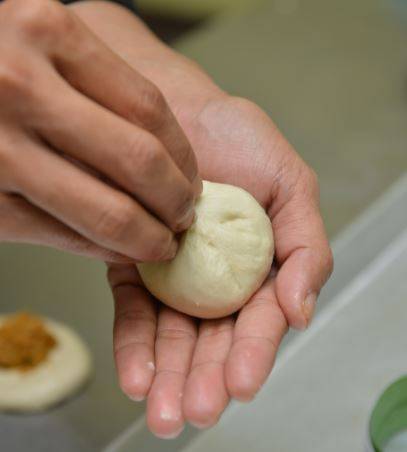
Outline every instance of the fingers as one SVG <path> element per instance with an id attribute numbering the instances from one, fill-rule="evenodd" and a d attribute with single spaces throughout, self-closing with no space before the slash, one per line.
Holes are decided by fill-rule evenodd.
<path id="1" fill-rule="evenodd" d="M 9 170 L 15 175 L 13 191 L 21 194 L 32 203 L 64 223 L 83 236 L 100 246 L 140 261 L 169 259 L 175 255 L 177 245 L 172 233 L 135 201 L 125 194 L 107 185 L 58 156 L 37 143 L 27 141 L 19 150 L 19 157 Z"/>
<path id="2" fill-rule="evenodd" d="M 199 334 L 194 353 L 191 370 L 186 383 L 183 404 L 183 409 L 186 420 L 198 428 L 208 428 L 216 423 L 229 402 L 229 397 L 226 386 L 224 372 L 224 365 L 232 344 L 234 321 L 232 317 L 215 320 L 202 321 L 199 330 Z"/>
<path id="3" fill-rule="evenodd" d="M 278 347 L 287 329 L 287 323 L 284 315 L 276 299 L 274 288 L 274 282 L 269 279 L 265 284 L 241 310 L 238 316 L 235 327 L 232 347 L 226 362 L 225 369 L 226 386 L 230 396 L 238 400 L 245 401 L 251 400 L 256 394 L 264 383 L 272 368 Z"/>
<path id="4" fill-rule="evenodd" d="M 71 29 L 69 35 L 64 36 L 64 40 L 59 41 L 58 45 L 52 48 L 53 57 L 58 70 L 69 83 L 81 92 L 101 105 L 121 116 L 153 133 L 168 151 L 175 163 L 190 182 L 194 182 L 197 196 L 201 189 L 201 182 L 198 173 L 196 159 L 191 147 L 186 137 L 169 108 L 163 96 L 157 87 L 133 69 L 115 53 L 104 44 L 75 16 L 71 15 L 69 25 Z M 93 64 L 86 64 L 91 60 Z"/>
<path id="5" fill-rule="evenodd" d="M 114 354 L 120 385 L 124 393 L 133 400 L 138 401 L 143 400 L 147 395 L 153 380 L 155 372 L 155 355 L 154 348 L 157 320 L 156 305 L 150 294 L 140 285 L 138 285 L 139 279 L 137 271 L 134 265 L 109 265 L 108 276 L 115 302 L 114 341 Z"/>
<path id="6" fill-rule="evenodd" d="M 138 127 L 131 124 L 86 98 L 62 83 L 57 82 L 54 91 L 59 93 L 58 97 L 44 98 L 42 110 L 48 106 L 49 110 L 38 115 L 44 117 L 33 126 L 46 141 L 59 150 L 97 170 L 132 195 L 144 206 L 158 217 L 175 232 L 180 232 L 190 226 L 194 217 L 194 194 L 192 185 L 176 165 L 160 141 L 153 135 Z"/>
<path id="7" fill-rule="evenodd" d="M 160 310 L 155 352 L 156 360 L 156 375 L 149 394 L 147 404 L 147 422 L 150 429 L 155 435 L 164 438 L 172 438 L 177 436 L 182 430 L 184 426 L 184 417 L 182 411 L 182 400 L 185 382 L 190 366 L 196 339 L 196 328 L 195 321 L 190 317 L 163 306 Z"/>
<path id="8" fill-rule="evenodd" d="M 148 82 L 138 75 L 118 57 L 105 46 L 67 9 L 50 0 L 33 0 L 27 4 L 20 0 L 4 3 L 0 20 L 5 32 L 10 38 L 11 50 L 4 48 L 6 60 L 1 69 L 1 96 L 4 101 L 0 109 L 3 117 L 2 126 L 6 135 L 12 133 L 27 135 L 24 149 L 16 149 L 15 142 L 6 156 L 7 172 L 0 168 L 2 185 L 7 185 L 5 191 L 19 194 L 36 206 L 98 246 L 137 260 L 150 261 L 169 259 L 175 255 L 177 246 L 173 233 L 187 228 L 193 220 L 194 185 L 190 182 L 196 180 L 196 163 L 189 145 L 165 103 Z M 135 119 L 140 115 L 148 122 L 134 120 L 137 126 L 115 114 L 124 101 L 137 98 Z M 122 83 L 129 82 L 131 77 L 133 90 L 123 91 Z M 150 123 L 148 109 L 144 111 L 144 105 L 152 108 L 153 118 Z M 66 161 L 68 157 L 80 163 L 77 167 Z M 55 156 L 53 150 L 67 157 Z M 0 159 L 3 164 L 4 153 L 2 149 Z M 38 134 L 47 144 L 38 141 Z M 104 175 L 106 184 L 100 180 Z M 112 90 L 117 87 L 117 96 Z M 159 120 L 154 119 L 157 112 Z"/>
<path id="9" fill-rule="evenodd" d="M 71 229 L 29 203 L 21 197 L 13 195 L 9 195 L 0 193 L 0 218 L 2 219 L 0 223 L 0 242 L 13 242 L 26 243 L 47 246 L 75 254 L 107 261 L 124 263 L 129 262 L 129 258 L 100 247 L 86 239 Z"/>
<path id="10" fill-rule="evenodd" d="M 312 317 L 317 297 L 322 287 L 331 274 L 333 266 L 332 255 L 319 210 L 319 202 L 318 187 L 315 175 L 305 168 L 295 189 L 295 194 L 288 198 L 276 214 L 271 213 L 276 249 L 276 259 L 280 268 L 276 280 L 276 291 L 279 302 L 291 326 L 303 330 L 309 323 Z"/>

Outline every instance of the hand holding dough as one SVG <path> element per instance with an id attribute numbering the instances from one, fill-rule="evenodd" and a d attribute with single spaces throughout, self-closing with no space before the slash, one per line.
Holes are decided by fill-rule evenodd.
<path id="1" fill-rule="evenodd" d="M 273 259 L 274 247 L 272 230 L 270 221 L 264 210 L 252 196 L 243 189 L 229 185 L 205 182 L 203 192 L 196 205 L 196 219 L 189 229 L 182 237 L 177 255 L 173 260 L 159 263 L 143 263 L 137 265 L 142 279 L 149 291 L 157 298 L 172 308 L 190 315 L 205 318 L 215 318 L 228 315 L 240 309 L 260 286 L 269 272 Z"/>

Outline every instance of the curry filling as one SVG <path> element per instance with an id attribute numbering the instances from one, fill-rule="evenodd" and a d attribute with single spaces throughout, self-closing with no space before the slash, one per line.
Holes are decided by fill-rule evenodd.
<path id="1" fill-rule="evenodd" d="M 47 330 L 43 322 L 39 317 L 25 312 L 21 312 L 11 316 L 0 326 L 0 368 L 15 369 L 26 371 L 30 370 L 46 360 L 49 353 L 56 345 L 56 340 Z"/>

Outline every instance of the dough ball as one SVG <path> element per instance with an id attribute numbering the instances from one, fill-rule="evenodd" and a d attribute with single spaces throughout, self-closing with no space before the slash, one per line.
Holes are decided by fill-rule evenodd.
<path id="1" fill-rule="evenodd" d="M 78 335 L 68 327 L 49 319 L 41 318 L 47 330 L 55 339 L 56 344 L 49 352 L 46 359 L 31 369 L 23 371 L 15 368 L 0 368 L 0 410 L 7 411 L 29 412 L 42 411 L 60 402 L 74 393 L 87 381 L 91 373 L 92 365 L 90 353 L 87 347 Z M 8 318 L 0 315 L 0 327 Z"/>
<path id="2" fill-rule="evenodd" d="M 181 237 L 179 250 L 175 258 L 169 262 L 137 264 L 142 279 L 149 291 L 157 298 L 172 308 L 190 315 L 203 318 L 217 318 L 231 314 L 243 306 L 260 286 L 269 272 L 273 260 L 274 247 L 271 223 L 264 210 L 252 196 L 243 189 L 230 185 L 214 183 L 204 181 L 203 192 L 196 205 L 196 219 L 190 228 Z"/>

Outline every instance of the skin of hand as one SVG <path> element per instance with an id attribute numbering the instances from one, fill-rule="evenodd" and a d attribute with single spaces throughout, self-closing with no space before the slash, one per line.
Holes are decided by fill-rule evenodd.
<path id="1" fill-rule="evenodd" d="M 187 422 L 200 428 L 206 428 L 216 424 L 231 398 L 243 401 L 250 401 L 263 385 L 272 368 L 277 350 L 289 325 L 302 330 L 311 320 L 317 296 L 332 271 L 333 264 L 332 255 L 319 211 L 318 186 L 316 175 L 301 159 L 264 112 L 251 102 L 225 94 L 193 63 L 163 45 L 136 19 L 119 7 L 94 1 L 75 5 L 74 9 L 95 33 L 128 62 L 161 89 L 187 135 L 197 156 L 200 173 L 204 179 L 238 185 L 252 193 L 267 211 L 272 221 L 276 245 L 275 265 L 264 285 L 236 315 L 216 320 L 199 321 L 157 303 L 144 287 L 134 265 L 109 265 L 108 276 L 115 300 L 114 350 L 120 384 L 124 392 L 133 400 L 147 399 L 147 422 L 152 432 L 163 438 L 175 438 Z"/>
<path id="2" fill-rule="evenodd" d="M 200 193 L 202 184 L 197 172 L 196 159 L 189 142 L 171 111 L 160 90 L 100 41 L 71 10 L 52 0 L 6 0 L 0 8 L 0 242 L 20 242 L 42 244 L 111 261 L 151 261 L 167 259 L 175 256 L 177 245 L 175 234 L 190 226 L 194 216 L 194 200 Z"/>

